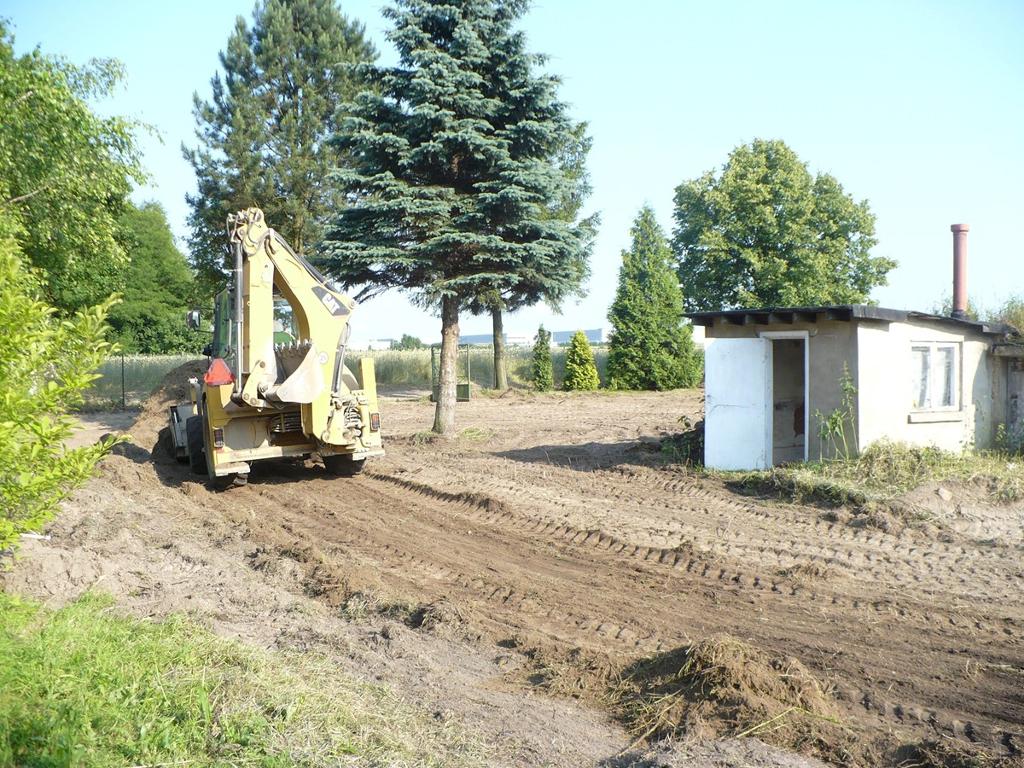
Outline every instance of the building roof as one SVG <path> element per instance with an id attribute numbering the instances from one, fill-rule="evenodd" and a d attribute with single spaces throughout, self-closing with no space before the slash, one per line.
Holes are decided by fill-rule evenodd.
<path id="1" fill-rule="evenodd" d="M 709 326 L 718 318 L 735 325 L 770 324 L 791 324 L 795 322 L 817 322 L 818 316 L 824 314 L 826 319 L 839 321 L 872 320 L 891 322 L 924 321 L 941 323 L 987 335 L 1002 337 L 1019 335 L 1019 331 L 1012 326 L 1001 323 L 991 323 L 914 311 L 891 309 L 862 304 L 794 307 L 775 307 L 695 312 L 684 314 L 696 325 Z"/>

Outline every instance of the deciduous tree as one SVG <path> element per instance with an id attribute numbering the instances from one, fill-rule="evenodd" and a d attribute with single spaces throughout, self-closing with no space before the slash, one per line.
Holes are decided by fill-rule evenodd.
<path id="1" fill-rule="evenodd" d="M 870 255 L 875 242 L 874 216 L 866 201 L 856 202 L 830 174 L 811 175 L 805 163 L 782 141 L 757 140 L 734 149 L 720 174 L 711 172 L 677 187 L 675 195 L 675 229 L 672 244 L 678 262 L 685 307 L 689 311 L 755 307 L 817 305 L 867 302 L 873 288 L 886 283 L 886 275 L 895 265 L 894 260 Z"/>
<path id="2" fill-rule="evenodd" d="M 475 300 L 494 292 L 506 302 L 524 286 L 552 286 L 575 286 L 589 240 L 585 230 L 551 214 L 572 183 L 553 158 L 574 128 L 556 94 L 558 79 L 534 72 L 541 60 L 525 51 L 525 37 L 513 27 L 527 7 L 523 0 L 400 0 L 384 13 L 394 24 L 388 36 L 400 53 L 397 67 L 362 67 L 376 89 L 359 95 L 338 145 L 352 155 L 354 168 L 342 170 L 336 177 L 355 202 L 340 212 L 331 231 L 326 269 L 348 286 L 363 286 L 360 297 L 391 288 L 411 290 L 424 305 L 440 308 L 442 327 L 440 392 L 433 430 L 446 434 L 454 429 L 455 369 L 459 313 Z"/>
<path id="3" fill-rule="evenodd" d="M 269 224 L 282 233 L 299 253 L 316 246 L 322 237 L 324 220 L 345 202 L 337 187 L 325 183 L 329 172 L 345 162 L 344 153 L 328 140 L 340 125 L 339 105 L 351 99 L 365 85 L 350 65 L 375 60 L 376 51 L 365 35 L 363 25 L 344 16 L 334 0 L 259 0 L 251 26 L 240 16 L 220 58 L 223 76 L 219 72 L 212 78 L 212 101 L 193 97 L 199 147 L 182 149 L 197 176 L 197 192 L 188 196 L 192 234 L 189 244 L 195 266 L 211 293 L 220 288 L 226 279 L 225 260 L 227 256 L 225 222 L 228 214 L 255 205 L 262 207 Z"/>
<path id="4" fill-rule="evenodd" d="M 0 19 L 0 161 L 0 204 L 18 223 L 16 239 L 25 260 L 42 271 L 46 298 L 66 315 L 99 302 L 123 286 L 127 256 L 117 238 L 117 218 L 124 209 L 133 182 L 144 180 L 136 144 L 138 124 L 120 117 L 100 117 L 89 104 L 108 96 L 123 78 L 123 67 L 114 60 L 94 60 L 82 67 L 35 50 L 21 56 L 15 55 L 13 37 Z"/>
<path id="5" fill-rule="evenodd" d="M 661 390 L 698 385 L 700 375 L 699 359 L 693 343 L 691 328 L 683 323 L 683 300 L 668 243 L 652 209 L 646 205 L 638 215 L 631 230 L 632 244 L 629 250 L 623 251 L 617 291 L 609 316 L 612 327 L 607 367 L 609 386 L 613 388 Z"/>
<path id="6" fill-rule="evenodd" d="M 121 303 L 111 309 L 109 319 L 116 340 L 124 351 L 133 353 L 160 354 L 198 352 L 210 338 L 188 329 L 185 323 L 185 312 L 195 300 L 195 283 L 186 259 L 176 246 L 164 210 L 158 203 L 150 202 L 138 207 L 131 205 L 119 219 L 120 239 L 130 259 Z"/>

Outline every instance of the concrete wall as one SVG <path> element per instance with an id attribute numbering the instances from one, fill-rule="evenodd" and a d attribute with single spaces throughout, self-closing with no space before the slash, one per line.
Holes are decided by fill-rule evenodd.
<path id="1" fill-rule="evenodd" d="M 833 454 L 831 443 L 822 446 L 818 436 L 819 412 L 826 416 L 842 405 L 841 381 L 845 362 L 853 380 L 857 381 L 857 366 L 856 355 L 857 345 L 856 326 L 854 322 L 826 320 L 821 315 L 817 323 L 797 322 L 790 324 L 769 324 L 734 325 L 718 318 L 706 330 L 706 338 L 732 338 L 755 337 L 767 332 L 792 331 L 807 331 L 809 351 L 809 399 L 806 405 L 808 416 L 808 458 L 816 461 L 820 456 L 829 457 Z M 857 448 L 852 442 L 853 425 L 847 422 L 846 429 L 852 451 Z"/>
<path id="2" fill-rule="evenodd" d="M 970 446 L 985 448 L 992 446 L 996 424 L 1006 420 L 1005 363 L 989 355 L 991 344 L 985 336 L 950 328 L 942 324 L 920 321 L 900 323 L 861 321 L 857 327 L 858 370 L 857 381 L 860 408 L 858 428 L 861 449 L 882 438 L 917 445 L 934 445 L 947 450 L 958 451 Z M 960 352 L 960 409 L 952 412 L 913 412 L 913 378 L 911 348 L 914 342 L 945 342 L 958 344 Z"/>

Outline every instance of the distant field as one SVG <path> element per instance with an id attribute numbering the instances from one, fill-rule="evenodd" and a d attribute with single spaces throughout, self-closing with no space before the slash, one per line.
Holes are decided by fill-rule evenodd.
<path id="1" fill-rule="evenodd" d="M 82 410 L 105 410 L 138 407 L 160 383 L 167 374 L 179 366 L 197 358 L 191 355 L 128 355 L 109 358 L 98 370 L 100 377 L 88 392 Z M 405 387 L 427 390 L 431 385 L 430 349 L 416 350 L 383 350 L 366 352 L 352 351 L 348 359 L 350 367 L 355 369 L 357 357 L 368 356 L 374 358 L 378 385 L 389 387 Z M 469 379 L 480 387 L 489 388 L 493 386 L 493 354 L 490 347 L 479 346 L 460 351 L 458 362 L 459 381 L 465 381 L 469 369 Z M 509 379 L 512 386 L 529 386 L 532 349 L 523 347 L 512 347 L 507 350 Z M 564 372 L 566 348 L 557 348 L 552 350 L 555 387 L 560 386 Z M 602 384 L 606 384 L 607 347 L 594 347 L 595 359 Z"/>

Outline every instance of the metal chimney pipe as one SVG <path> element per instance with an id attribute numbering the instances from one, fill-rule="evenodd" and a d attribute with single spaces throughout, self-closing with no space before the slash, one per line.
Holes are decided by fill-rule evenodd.
<path id="1" fill-rule="evenodd" d="M 967 291 L 967 234 L 970 227 L 966 224 L 953 224 L 950 228 L 953 235 L 953 295 L 951 316 L 956 319 L 967 319 L 968 300 Z"/>

